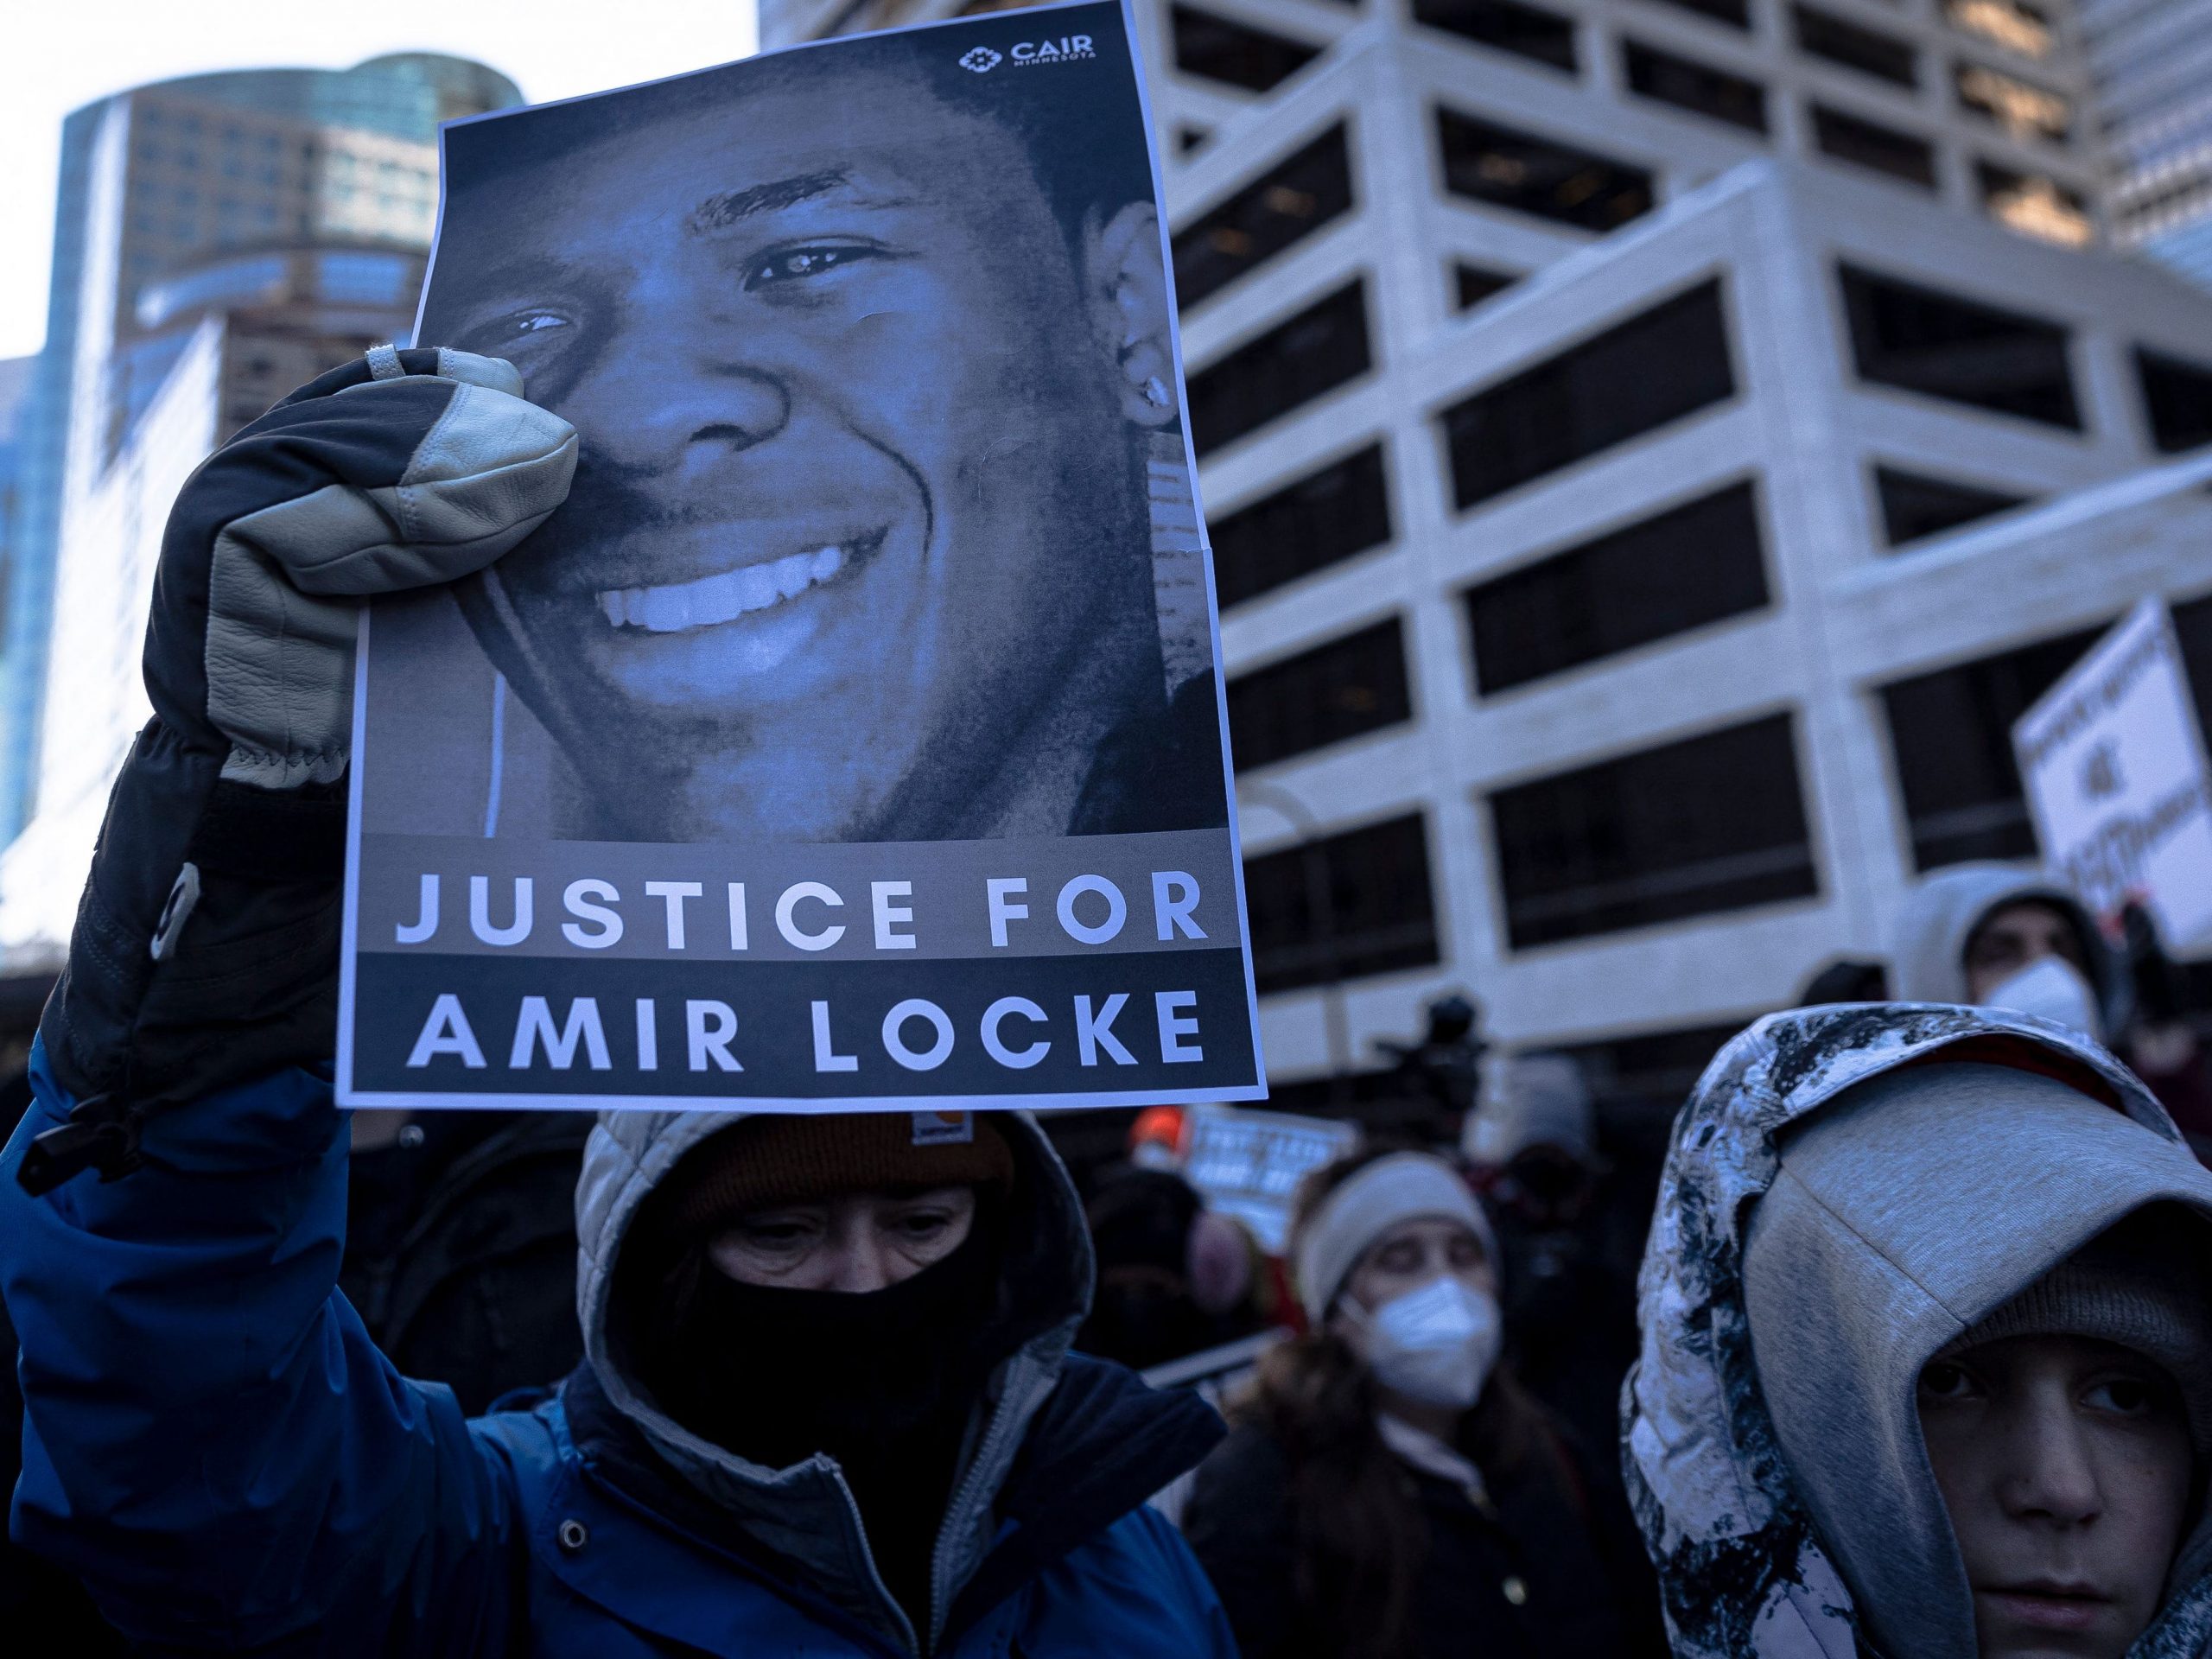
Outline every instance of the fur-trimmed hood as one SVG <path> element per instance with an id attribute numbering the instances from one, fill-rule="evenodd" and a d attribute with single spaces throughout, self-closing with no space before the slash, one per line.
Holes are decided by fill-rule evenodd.
<path id="1" fill-rule="evenodd" d="M 1710 1065 L 1675 1122 L 1639 1285 L 1640 1357 L 1624 1390 L 1624 1469 L 1637 1518 L 1659 1573 L 1677 1659 L 1974 1659 L 1971 1595 L 1919 1432 L 1912 1384 L 1935 1351 L 2113 1223 L 2150 1203 L 2180 1202 L 2212 1218 L 2212 1181 L 2145 1087 L 2106 1051 L 2049 1022 L 2004 1011 L 1925 1004 L 1830 1006 L 1768 1016 L 1733 1040 Z M 2200 1659 L 2212 1641 L 2212 1531 L 2201 1523 L 2177 1560 L 2164 1606 L 2130 1659 Z M 1811 1142 L 1831 1122 L 1877 1136 L 1878 1157 L 1815 1158 Z M 1998 1104 L 2051 1126 L 2032 1157 L 1999 1154 L 2031 1144 Z M 1961 1064 L 1902 1080 L 1897 1073 L 1936 1058 Z M 1931 1189 L 1958 1197 L 1939 1217 L 1926 1214 Z M 1746 1294 L 1747 1246 L 1765 1283 Z"/>

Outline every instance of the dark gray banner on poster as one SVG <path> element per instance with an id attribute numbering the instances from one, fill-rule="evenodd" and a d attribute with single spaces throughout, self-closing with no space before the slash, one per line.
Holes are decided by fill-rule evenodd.
<path id="1" fill-rule="evenodd" d="M 1211 583 L 1188 444 L 1156 162 L 1128 16 L 1118 3 L 1012 12 L 806 47 L 646 86 L 447 126 L 441 220 L 416 341 L 504 358 L 582 440 L 573 492 L 540 531 L 476 579 L 378 604 L 364 620 L 358 672 L 338 1090 L 347 1105 L 1109 1105 L 1262 1096 Z"/>

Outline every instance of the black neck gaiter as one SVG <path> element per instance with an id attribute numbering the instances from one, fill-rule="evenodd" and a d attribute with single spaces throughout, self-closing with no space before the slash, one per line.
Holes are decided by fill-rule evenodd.
<path id="1" fill-rule="evenodd" d="M 778 1469 L 823 1452 L 837 1461 L 855 1496 L 880 1573 L 926 1639 L 931 1560 L 971 1411 L 998 1357 L 988 1338 L 995 1325 L 1001 1252 L 996 1217 L 979 1212 L 968 1238 L 950 1255 L 898 1284 L 862 1294 L 741 1284 L 695 1254 L 675 1275 L 671 1339 L 661 1345 L 654 1391 L 677 1421 L 739 1456 Z"/>

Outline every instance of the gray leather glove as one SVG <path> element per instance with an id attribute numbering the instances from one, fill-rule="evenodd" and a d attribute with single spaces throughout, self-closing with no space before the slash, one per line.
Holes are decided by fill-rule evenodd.
<path id="1" fill-rule="evenodd" d="M 22 1184 L 38 1192 L 89 1164 L 112 1178 L 136 1162 L 138 1115 L 283 1067 L 327 1059 L 334 1036 L 354 637 L 363 598 L 453 581 L 482 569 L 533 531 L 566 497 L 576 461 L 577 436 L 565 420 L 524 402 L 520 375 L 506 362 L 455 351 L 382 348 L 303 387 L 225 445 L 188 482 L 170 515 L 156 575 L 143 666 L 154 710 L 115 785 L 61 979 L 42 1017 L 40 1033 L 54 1077 L 79 1102 L 71 1124 L 40 1138 L 22 1166 Z"/>

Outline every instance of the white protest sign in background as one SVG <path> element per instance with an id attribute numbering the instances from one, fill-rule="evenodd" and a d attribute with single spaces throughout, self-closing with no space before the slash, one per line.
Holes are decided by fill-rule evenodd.
<path id="1" fill-rule="evenodd" d="M 2130 898 L 2139 899 L 2152 913 L 2168 949 L 2212 945 L 2212 782 L 2184 670 L 2164 604 L 2153 597 L 2140 603 L 2014 724 L 2012 736 L 2025 793 L 2048 863 L 2100 914 L 2113 914 Z"/>
<path id="2" fill-rule="evenodd" d="M 1233 1216 L 1249 1227 L 1264 1250 L 1279 1255 L 1286 1249 L 1290 1220 L 1299 1184 L 1309 1172 L 1352 1151 L 1359 1140 L 1357 1128 L 1346 1122 L 1250 1109 L 1203 1105 L 1190 1107 L 1188 1139 L 1183 1153 L 1183 1175 L 1204 1197 L 1210 1209 Z"/>

